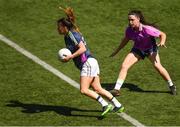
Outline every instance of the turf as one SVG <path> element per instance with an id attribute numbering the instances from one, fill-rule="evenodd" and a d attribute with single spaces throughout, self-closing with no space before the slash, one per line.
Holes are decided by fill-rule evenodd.
<path id="1" fill-rule="evenodd" d="M 180 76 L 179 71 L 180 65 L 179 52 L 180 48 L 179 44 L 180 22 L 178 22 L 180 10 L 179 11 L 180 0 L 152 0 L 148 1 L 140 0 L 100 0 L 72 0 L 0 0 L 0 33 L 9 38 L 21 46 L 59 70 L 71 78 L 78 82 L 79 80 L 79 71 L 74 66 L 72 61 L 66 64 L 60 63 L 57 59 L 57 53 L 59 49 L 64 47 L 63 37 L 58 35 L 56 24 L 57 19 L 64 16 L 63 12 L 58 9 L 60 5 L 64 7 L 69 6 L 73 7 L 77 17 L 77 23 L 86 40 L 91 51 L 98 60 L 101 71 L 101 80 L 103 87 L 112 87 L 117 78 L 120 66 L 124 58 L 131 48 L 132 44 L 130 43 L 113 59 L 108 57 L 117 46 L 124 33 L 127 23 L 127 14 L 130 9 L 141 9 L 149 22 L 156 22 L 160 29 L 167 34 L 167 48 L 159 48 L 162 65 L 167 69 L 178 89 L 180 82 L 179 78 Z M 81 95 L 79 91 L 19 53 L 2 42 L 0 42 L 0 105 L 0 125 L 4 125 L 8 126 L 13 125 L 18 126 L 22 125 L 27 126 L 27 125 L 68 126 L 122 126 L 130 126 L 132 124 L 114 114 L 110 114 L 107 118 L 100 120 L 98 118 L 101 108 L 97 102 Z M 146 59 L 137 64 L 129 71 L 128 76 L 122 89 L 122 96 L 116 98 L 126 107 L 126 113 L 139 121 L 143 124 L 149 126 L 180 126 L 180 109 L 179 105 L 180 99 L 180 95 L 173 96 L 168 93 L 168 89 L 166 83 L 154 69 L 149 61 Z"/>

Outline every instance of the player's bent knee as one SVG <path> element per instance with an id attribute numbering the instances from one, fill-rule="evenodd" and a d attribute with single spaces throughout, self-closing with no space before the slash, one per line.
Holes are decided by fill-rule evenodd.
<path id="1" fill-rule="evenodd" d="M 161 70 L 159 69 L 163 68 L 161 64 L 157 63 L 158 64 L 154 64 L 154 66 L 157 70 Z"/>
<path id="2" fill-rule="evenodd" d="M 87 89 L 82 89 L 80 90 L 81 94 L 87 94 Z"/>

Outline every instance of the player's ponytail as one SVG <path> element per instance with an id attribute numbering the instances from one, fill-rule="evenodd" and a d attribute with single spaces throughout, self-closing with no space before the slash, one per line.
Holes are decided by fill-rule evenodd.
<path id="1" fill-rule="evenodd" d="M 75 16 L 72 8 L 70 7 L 66 7 L 68 8 L 64 9 L 64 11 L 67 16 L 68 20 L 72 22 L 72 23 L 76 23 L 75 22 L 76 17 Z"/>
<path id="2" fill-rule="evenodd" d="M 61 7 L 59 7 L 60 9 L 64 11 L 67 17 L 67 19 L 64 19 L 64 25 L 68 27 L 69 30 L 73 28 L 74 29 L 78 32 L 80 32 L 79 29 L 75 23 L 76 19 L 75 15 L 72 8 L 70 7 L 65 8 L 65 9 Z"/>

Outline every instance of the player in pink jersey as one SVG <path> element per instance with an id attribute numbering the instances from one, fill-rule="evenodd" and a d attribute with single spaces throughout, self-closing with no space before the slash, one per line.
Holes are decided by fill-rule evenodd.
<path id="1" fill-rule="evenodd" d="M 144 17 L 141 11 L 135 10 L 131 11 L 130 11 L 128 15 L 129 25 L 126 30 L 125 35 L 117 49 L 110 55 L 112 57 L 116 55 L 128 42 L 130 40 L 134 41 L 134 45 L 130 52 L 125 58 L 122 64 L 117 81 L 114 88 L 111 92 L 114 96 L 118 96 L 120 95 L 119 91 L 126 78 L 128 70 L 136 63 L 142 59 L 146 57 L 150 60 L 155 68 L 163 78 L 168 84 L 168 86 L 172 95 L 176 95 L 176 87 L 173 83 L 167 71 L 161 64 L 159 55 L 158 50 L 158 46 L 165 47 L 166 35 L 165 33 L 159 30 L 153 26 L 153 25 L 146 22 L 145 21 Z M 156 38 L 157 36 L 160 40 L 159 44 L 158 42 L 157 44 L 155 38 Z"/>

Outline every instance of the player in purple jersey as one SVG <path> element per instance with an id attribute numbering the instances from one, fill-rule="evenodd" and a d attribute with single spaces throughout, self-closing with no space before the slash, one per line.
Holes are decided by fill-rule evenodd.
<path id="1" fill-rule="evenodd" d="M 130 68 L 136 63 L 140 60 L 146 58 L 147 56 L 152 63 L 155 68 L 163 78 L 167 82 L 170 89 L 171 94 L 176 95 L 176 87 L 173 83 L 167 71 L 161 64 L 159 55 L 158 50 L 158 46 L 165 47 L 166 35 L 165 33 L 159 30 L 152 25 L 146 22 L 145 23 L 144 17 L 141 12 L 142 11 L 134 10 L 130 11 L 128 15 L 129 25 L 126 30 L 125 35 L 117 49 L 110 55 L 112 57 L 116 55 L 128 42 L 130 40 L 134 41 L 134 45 L 130 52 L 125 58 L 123 62 L 120 70 L 118 79 L 117 80 L 114 89 L 110 91 L 115 96 L 119 96 L 120 94 L 120 89 L 126 78 L 127 73 L 129 69 Z M 155 39 L 157 36 L 160 40 L 160 42 L 156 44 L 156 40 Z"/>
<path id="2" fill-rule="evenodd" d="M 121 112 L 125 109 L 124 108 L 114 96 L 108 91 L 102 88 L 100 82 L 99 73 L 99 66 L 97 60 L 92 56 L 82 35 L 79 30 L 75 24 L 75 16 L 74 16 L 72 8 L 68 8 L 64 10 L 68 18 L 62 18 L 57 21 L 58 30 L 59 34 L 64 35 L 64 38 L 66 46 L 72 53 L 73 54 L 68 56 L 64 59 L 64 63 L 70 60 L 72 58 L 77 68 L 81 71 L 80 80 L 80 92 L 85 95 L 91 97 L 91 98 L 96 100 L 102 105 L 103 109 L 103 111 L 101 115 L 102 116 L 106 115 L 109 111 L 113 110 L 115 112 Z M 101 95 L 107 98 L 114 106 L 114 107 L 101 97 L 100 95 Z M 89 89 L 90 85 L 93 89 L 94 90 Z"/>

